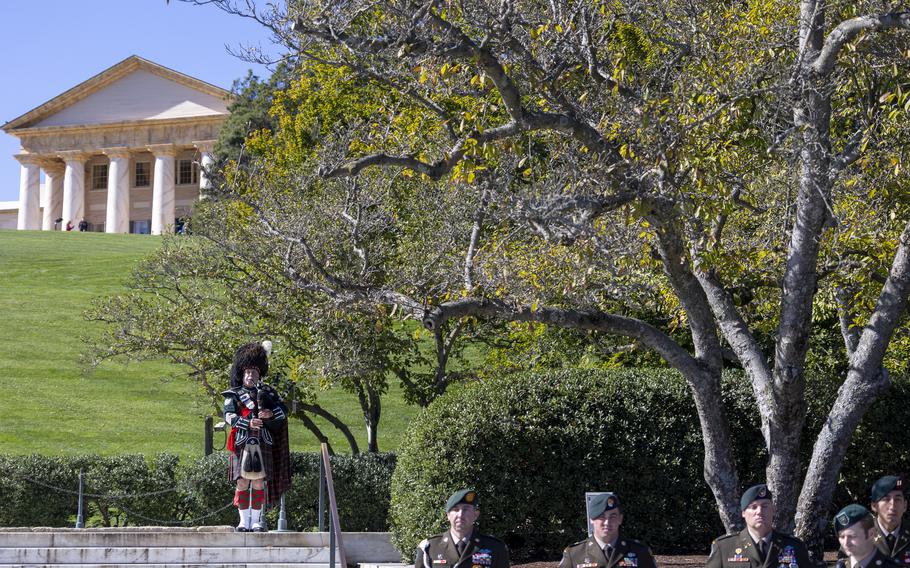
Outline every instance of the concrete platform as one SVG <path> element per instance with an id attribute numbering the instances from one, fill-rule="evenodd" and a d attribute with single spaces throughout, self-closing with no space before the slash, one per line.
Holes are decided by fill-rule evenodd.
<path id="1" fill-rule="evenodd" d="M 34 568 L 39 566 L 96 568 L 112 566 L 134 566 L 148 568 L 171 566 L 182 567 L 295 568 L 329 568 L 329 534 L 297 532 L 237 533 L 230 527 L 169 528 L 164 527 L 135 527 L 94 529 L 0 528 L 0 568 L 15 566 Z M 403 568 L 400 556 L 393 546 L 388 533 L 342 533 L 348 564 L 369 564 L 376 568 Z"/>
<path id="2" fill-rule="evenodd" d="M 15 564 L 0 564 L 0 568 L 24 567 L 31 568 L 57 568 L 61 566 L 65 566 L 68 568 L 120 568 L 124 566 L 129 566 L 145 568 L 212 568 L 217 566 L 219 568 L 300 568 L 304 566 L 307 568 L 330 568 L 329 564 L 325 564 L 273 563 L 261 564 L 263 563 L 227 564 L 222 563 L 216 564 L 125 564 L 120 563 L 108 564 L 69 564 L 63 565 L 55 564 L 25 564 L 17 563 Z"/>

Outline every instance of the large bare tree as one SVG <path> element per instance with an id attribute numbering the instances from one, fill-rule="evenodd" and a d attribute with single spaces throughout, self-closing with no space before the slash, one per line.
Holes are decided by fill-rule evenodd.
<path id="1" fill-rule="evenodd" d="M 344 271 L 304 219 L 279 227 L 277 208 L 257 207 L 260 218 L 288 248 L 287 267 L 298 283 L 343 302 L 366 300 L 415 314 L 434 334 L 465 318 L 541 323 L 626 337 L 655 352 L 687 378 L 700 419 L 705 447 L 704 473 L 726 528 L 739 526 L 740 479 L 733 458 L 728 422 L 720 403 L 720 373 L 727 360 L 742 367 L 752 384 L 768 456 L 766 479 L 778 498 L 778 526 L 819 543 L 847 446 L 863 415 L 888 384 L 887 349 L 904 316 L 910 284 L 910 228 L 904 175 L 910 14 L 889 2 L 621 0 L 345 0 L 298 0 L 287 6 L 230 0 L 198 1 L 262 21 L 291 56 L 339 68 L 395 96 L 369 123 L 357 122 L 326 143 L 319 178 L 354 193 L 389 198 L 392 183 L 427 186 L 425 208 L 442 219 L 438 225 L 409 225 L 430 261 L 413 260 L 424 268 L 390 277 L 370 268 L 388 260 L 356 237 L 356 221 L 345 240 L 362 261 L 360 271 Z M 805 477 L 798 457 L 806 410 L 804 387 L 816 311 L 823 307 L 839 314 L 845 372 L 837 400 L 816 439 Z M 397 220 L 394 205 L 385 204 L 381 213 Z"/>

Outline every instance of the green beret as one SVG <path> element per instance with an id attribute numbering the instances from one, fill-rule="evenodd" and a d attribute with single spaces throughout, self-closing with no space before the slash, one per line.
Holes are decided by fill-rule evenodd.
<path id="1" fill-rule="evenodd" d="M 446 513 L 450 511 L 456 506 L 462 503 L 468 504 L 477 507 L 477 496 L 475 491 L 470 489 L 463 489 L 457 491 L 451 495 L 446 504 Z"/>
<path id="2" fill-rule="evenodd" d="M 744 511 L 753 501 L 763 499 L 772 500 L 772 494 L 766 484 L 760 484 L 751 487 L 744 492 L 741 498 L 740 505 L 741 511 Z"/>
<path id="3" fill-rule="evenodd" d="M 834 522 L 835 532 L 839 533 L 841 531 L 848 528 L 870 516 L 870 512 L 863 506 L 856 504 L 852 504 L 845 507 L 835 515 Z"/>
<path id="4" fill-rule="evenodd" d="M 882 477 L 875 482 L 872 488 L 871 495 L 871 502 L 877 502 L 889 494 L 892 490 L 900 490 L 903 494 L 905 485 L 903 477 L 890 475 Z"/>
<path id="5" fill-rule="evenodd" d="M 617 495 L 611 492 L 608 492 L 596 495 L 589 501 L 589 517 L 593 519 L 597 518 L 607 511 L 618 508 L 620 504 Z"/>

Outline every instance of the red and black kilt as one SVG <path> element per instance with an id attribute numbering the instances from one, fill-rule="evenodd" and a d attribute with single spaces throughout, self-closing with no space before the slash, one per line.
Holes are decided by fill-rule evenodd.
<path id="1" fill-rule="evenodd" d="M 270 431 L 274 444 L 267 444 L 260 438 L 260 446 L 266 475 L 267 487 L 266 507 L 276 506 L 279 502 L 282 494 L 290 487 L 292 466 L 289 448 L 288 422 L 284 421 L 275 429 Z M 232 483 L 241 478 L 241 464 L 244 445 L 234 445 L 233 451 L 230 456 L 229 475 Z M 234 436 L 234 430 L 230 434 Z"/>

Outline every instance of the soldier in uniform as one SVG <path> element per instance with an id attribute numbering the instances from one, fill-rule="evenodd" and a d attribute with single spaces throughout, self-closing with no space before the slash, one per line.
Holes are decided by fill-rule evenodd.
<path id="1" fill-rule="evenodd" d="M 654 559 L 648 547 L 640 542 L 620 535 L 619 530 L 623 519 L 618 496 L 613 493 L 604 493 L 594 497 L 591 501 L 588 513 L 593 527 L 593 535 L 566 548 L 558 568 L 612 568 L 616 567 L 641 568 L 657 568 Z"/>
<path id="2" fill-rule="evenodd" d="M 842 509 L 834 518 L 834 528 L 843 553 L 847 556 L 838 560 L 836 568 L 897 568 L 898 564 L 888 555 L 877 548 L 875 540 L 878 531 L 875 526 L 875 522 L 869 511 L 861 505 L 853 504 Z"/>
<path id="3" fill-rule="evenodd" d="M 480 515 L 476 491 L 463 489 L 456 492 L 448 499 L 445 510 L 450 527 L 447 532 L 423 540 L 416 549 L 415 568 L 508 568 L 510 564 L 508 547 L 496 537 L 481 534 L 475 530 L 475 523 Z"/>
<path id="4" fill-rule="evenodd" d="M 746 528 L 739 532 L 721 537 L 715 540 L 706 564 L 706 568 L 752 568 L 786 566 L 790 568 L 811 568 L 815 565 L 811 561 L 805 544 L 797 538 L 773 530 L 772 523 L 776 510 L 772 500 L 772 494 L 765 484 L 750 487 L 742 496 L 740 504 Z"/>
<path id="5" fill-rule="evenodd" d="M 884 476 L 874 483 L 871 493 L 871 509 L 876 515 L 876 532 L 875 543 L 877 548 L 885 554 L 891 557 L 900 565 L 910 566 L 910 523 L 904 525 L 902 521 L 907 508 L 907 503 L 905 494 L 906 482 L 902 477 L 894 476 Z"/>

